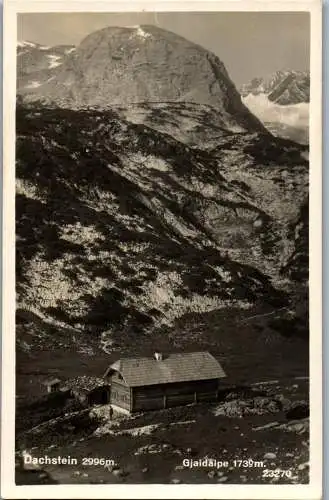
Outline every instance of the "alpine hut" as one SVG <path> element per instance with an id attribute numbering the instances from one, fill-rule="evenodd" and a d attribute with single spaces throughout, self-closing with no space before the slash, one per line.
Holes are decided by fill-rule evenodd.
<path id="1" fill-rule="evenodd" d="M 177 353 L 166 356 L 160 353 L 155 353 L 154 357 L 132 358 L 123 358 L 110 365 L 104 375 L 106 382 L 111 385 L 110 402 L 113 407 L 119 410 L 130 413 L 140 411 L 160 409 L 200 402 L 216 400 L 218 398 L 219 380 L 226 377 L 225 373 L 219 362 L 208 352 L 193 352 L 189 353 Z"/>

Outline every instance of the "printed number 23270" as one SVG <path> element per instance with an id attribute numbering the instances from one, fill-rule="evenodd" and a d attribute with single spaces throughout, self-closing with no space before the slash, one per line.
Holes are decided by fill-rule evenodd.
<path id="1" fill-rule="evenodd" d="M 288 469 L 287 470 L 279 469 L 273 469 L 275 470 L 268 469 L 264 469 L 262 472 L 262 477 L 265 478 L 282 478 L 286 477 L 287 478 L 291 478 L 292 476 L 292 471 Z"/>

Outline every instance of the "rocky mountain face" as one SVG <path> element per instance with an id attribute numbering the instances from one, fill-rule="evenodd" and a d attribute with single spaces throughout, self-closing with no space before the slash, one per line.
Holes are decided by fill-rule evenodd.
<path id="1" fill-rule="evenodd" d="M 28 94 L 25 87 L 23 92 L 26 101 L 42 100 L 44 102 L 77 109 L 92 107 L 103 109 L 118 105 L 145 102 L 189 102 L 213 106 L 219 115 L 217 121 L 232 131 L 262 130 L 261 124 L 247 109 L 241 101 L 241 96 L 230 79 L 224 66 L 218 57 L 199 46 L 175 34 L 154 26 L 139 26 L 128 28 L 111 27 L 93 33 L 85 38 L 75 50 L 68 49 L 62 63 L 57 67 L 53 77 L 42 80 L 42 85 L 32 87 L 30 82 Z"/>
<path id="2" fill-rule="evenodd" d="M 308 103 L 310 98 L 310 73 L 307 71 L 299 71 L 288 70 L 284 71 L 278 71 L 269 77 L 267 78 L 254 78 L 248 84 L 244 84 L 240 89 L 241 95 L 245 97 L 252 93 L 252 95 L 267 94 L 269 101 L 282 105 L 290 105 L 302 103 Z"/>
<path id="3" fill-rule="evenodd" d="M 42 349 L 84 349 L 85 354 L 99 348 L 109 354 L 129 349 L 136 353 L 166 340 L 166 349 L 174 349 L 179 336 L 181 348 L 217 348 L 213 337 L 208 342 L 192 329 L 191 314 L 196 325 L 204 315 L 219 311 L 259 311 L 267 314 L 282 308 L 295 318 L 294 289 L 307 286 L 305 232 L 307 225 L 308 167 L 307 147 L 271 135 L 243 104 L 223 65 L 216 56 L 178 36 L 155 27 L 109 28 L 90 35 L 77 47 L 49 48 L 26 44 L 18 48 L 19 81 L 17 113 L 16 217 L 17 251 L 17 330 L 18 352 L 25 356 Z M 26 90 L 26 84 L 42 74 L 50 80 Z M 183 339 L 177 330 L 177 321 L 188 323 L 179 330 L 186 332 Z M 274 336 L 287 333 L 287 328 L 279 326 Z M 307 323 L 302 323 L 301 336 L 307 336 Z M 56 65 L 51 68 L 50 56 L 57 55 Z"/>

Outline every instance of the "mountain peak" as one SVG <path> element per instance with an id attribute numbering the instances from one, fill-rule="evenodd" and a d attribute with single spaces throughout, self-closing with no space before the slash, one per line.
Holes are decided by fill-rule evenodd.
<path id="1" fill-rule="evenodd" d="M 18 91 L 29 101 L 41 100 L 61 106 L 77 109 L 95 107 L 101 109 L 144 102 L 192 103 L 211 106 L 219 115 L 221 122 L 228 131 L 242 132 L 246 130 L 264 131 L 263 126 L 249 111 L 241 101 L 241 97 L 230 78 L 222 61 L 214 54 L 177 34 L 152 25 L 139 25 L 131 27 L 107 27 L 88 35 L 74 51 L 67 51 L 61 59 L 52 59 L 52 67 L 53 73 L 49 74 L 49 63 L 42 85 L 32 85 L 24 79 L 24 88 L 18 87 Z M 42 75 L 38 76 L 39 83 Z"/>
<path id="2" fill-rule="evenodd" d="M 138 27 L 136 33 L 138 36 L 144 39 L 151 37 L 151 34 L 146 31 L 141 27 Z"/>
<path id="3" fill-rule="evenodd" d="M 309 105 L 310 83 L 310 76 L 308 71 L 289 70 L 284 69 L 275 72 L 267 77 L 257 77 L 252 79 L 249 83 L 242 86 L 241 93 L 243 97 L 243 101 L 253 114 L 257 116 L 272 134 L 291 139 L 302 144 L 307 144 L 309 140 Z"/>
<path id="4" fill-rule="evenodd" d="M 265 94 L 267 95 L 269 100 L 278 104 L 287 105 L 309 102 L 310 84 L 310 76 L 309 71 L 304 71 L 289 69 L 277 71 L 267 77 L 258 77 L 254 78 L 247 84 L 242 85 L 240 90 L 242 96 Z"/>

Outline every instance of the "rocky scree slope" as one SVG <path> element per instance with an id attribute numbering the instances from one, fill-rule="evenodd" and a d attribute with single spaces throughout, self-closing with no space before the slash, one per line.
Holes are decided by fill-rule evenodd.
<path id="1" fill-rule="evenodd" d="M 286 296 L 282 290 L 281 280 L 291 280 L 280 272 L 296 250 L 291 228 L 307 191 L 307 162 L 296 145 L 260 134 L 223 134 L 221 143 L 210 152 L 191 147 L 146 125 L 131 123 L 114 112 L 80 111 L 17 106 L 17 188 L 16 192 L 17 276 L 17 314 L 33 329 L 33 323 L 25 320 L 35 315 L 43 321 L 68 328 L 73 332 L 93 332 L 96 336 L 107 330 L 120 342 L 137 341 L 156 326 L 168 325 L 187 312 L 200 313 L 234 306 L 246 309 L 259 300 L 274 305 L 285 304 Z M 28 340 L 33 343 L 33 331 Z"/>
<path id="2" fill-rule="evenodd" d="M 140 26 L 131 28 L 117 27 L 109 27 L 88 35 L 75 50 L 68 54 L 52 79 L 24 94 L 24 100 L 29 101 L 40 100 L 60 106 L 78 109 L 89 107 L 107 108 L 116 105 L 140 102 L 193 102 L 214 107 L 219 115 L 218 120 L 224 123 L 226 128 L 234 131 L 255 130 L 259 131 L 264 129 L 258 119 L 253 116 L 243 104 L 239 93 L 230 79 L 222 62 L 214 54 L 176 34 L 154 26 Z"/>

